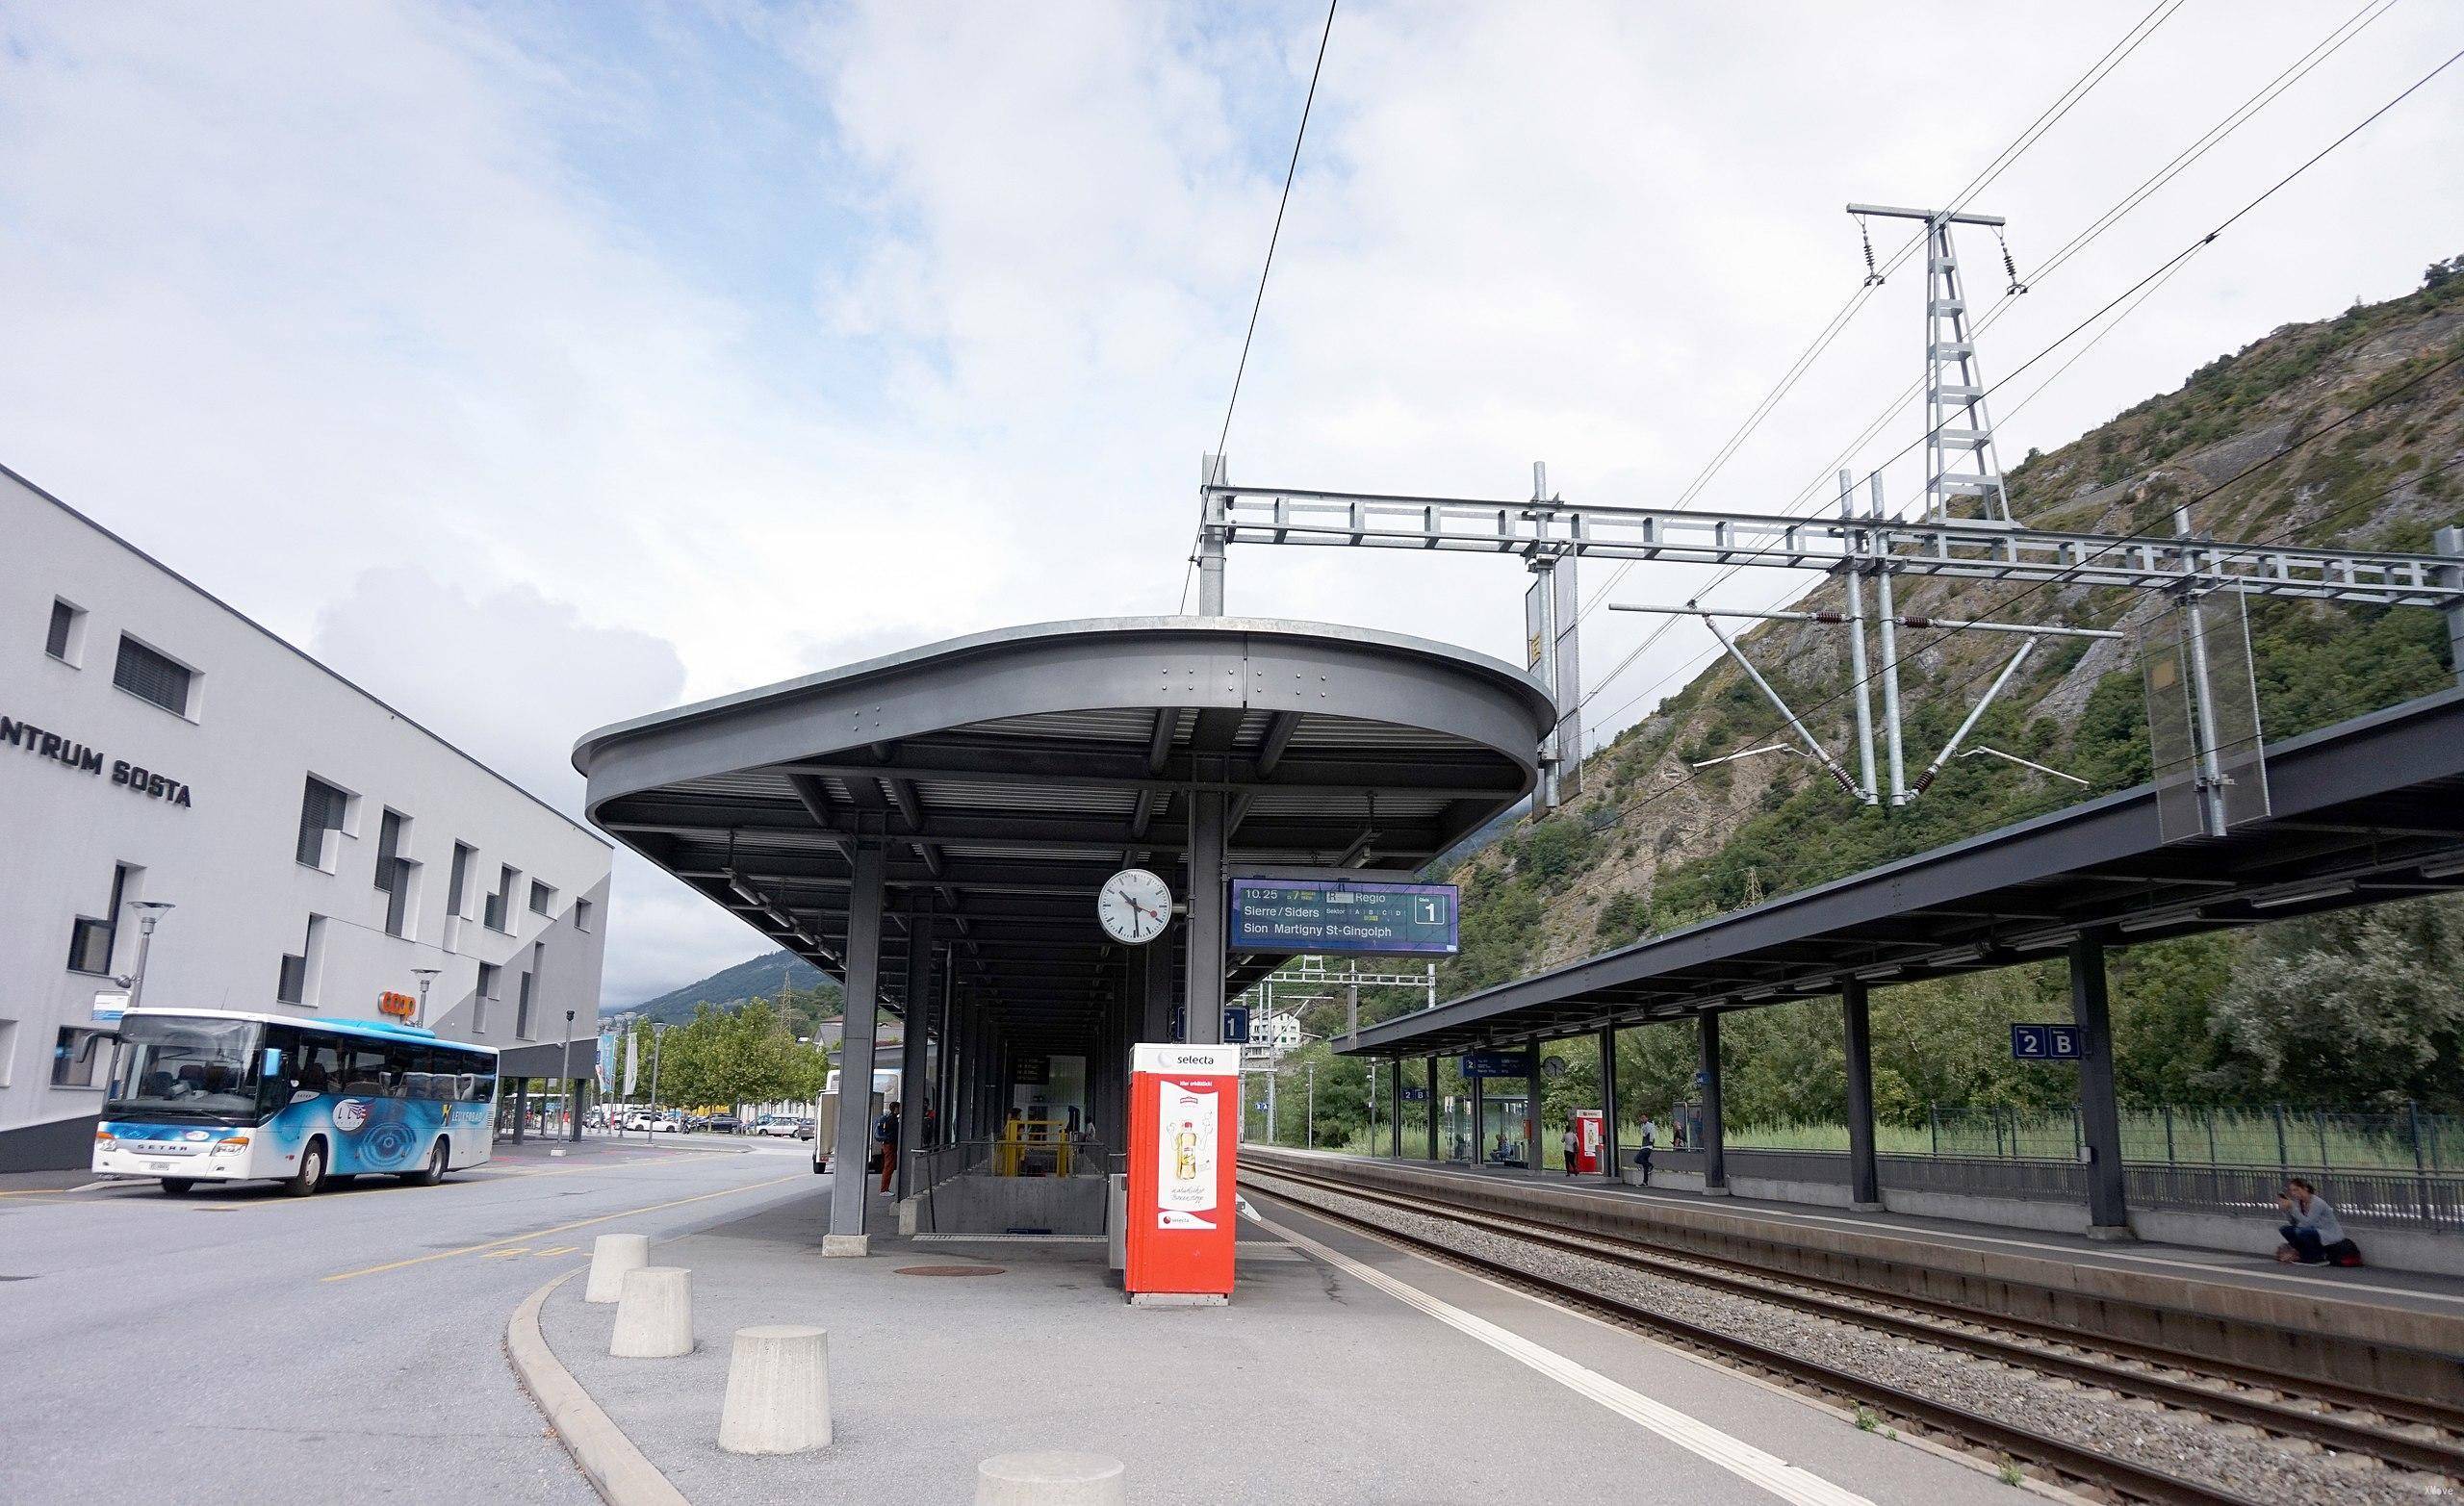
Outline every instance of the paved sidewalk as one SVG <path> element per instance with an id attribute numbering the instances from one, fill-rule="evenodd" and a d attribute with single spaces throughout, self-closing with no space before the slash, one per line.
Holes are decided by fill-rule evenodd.
<path id="1" fill-rule="evenodd" d="M 816 1178 L 813 1194 L 653 1249 L 653 1263 L 691 1268 L 698 1350 L 678 1360 L 618 1361 L 605 1355 L 614 1309 L 584 1304 L 578 1278 L 549 1296 L 540 1319 L 549 1347 L 632 1442 L 696 1506 L 795 1500 L 960 1503 L 972 1499 L 974 1465 L 992 1454 L 1038 1448 L 1088 1449 L 1123 1459 L 1136 1503 L 1688 1500 L 1691 1506 L 1768 1506 L 1783 1499 L 1509 1356 L 1245 1222 L 1240 1292 L 1229 1309 L 1132 1310 L 1122 1302 L 1099 1244 L 876 1239 L 869 1259 L 822 1260 L 828 1180 Z M 2017 1497 L 1989 1477 L 1610 1329 L 1310 1221 L 1307 1234 L 1567 1358 L 1879 1501 L 2007 1502 Z M 812 1322 L 829 1329 L 835 1440 L 828 1450 L 787 1458 L 737 1459 L 715 1446 L 732 1332 L 742 1325 Z M 916 1267 L 988 1266 L 993 1275 L 925 1274 Z"/>

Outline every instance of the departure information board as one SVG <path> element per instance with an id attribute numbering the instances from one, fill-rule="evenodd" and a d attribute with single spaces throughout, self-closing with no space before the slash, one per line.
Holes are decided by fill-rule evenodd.
<path id="1" fill-rule="evenodd" d="M 1228 947 L 1234 951 L 1452 955 L 1458 951 L 1458 892 L 1454 885 L 1237 879 L 1232 881 Z"/>

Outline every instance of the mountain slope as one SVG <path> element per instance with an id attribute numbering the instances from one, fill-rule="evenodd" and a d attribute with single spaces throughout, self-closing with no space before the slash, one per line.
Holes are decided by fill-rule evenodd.
<path id="1" fill-rule="evenodd" d="M 807 962 L 781 949 L 725 969 L 624 1011 L 646 1020 L 679 1024 L 690 1019 L 697 1005 L 705 1003 L 728 1010 L 757 996 L 779 1002 L 783 996 L 813 996 L 820 1016 L 833 1016 L 841 1012 L 841 986 Z"/>

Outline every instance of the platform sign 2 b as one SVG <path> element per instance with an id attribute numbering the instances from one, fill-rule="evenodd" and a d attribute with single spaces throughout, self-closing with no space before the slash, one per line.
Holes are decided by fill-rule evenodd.
<path id="1" fill-rule="evenodd" d="M 2015 1060 L 2080 1060 L 2083 1055 L 2078 1028 L 2071 1024 L 2015 1024 L 2011 1026 L 2012 1055 Z"/>

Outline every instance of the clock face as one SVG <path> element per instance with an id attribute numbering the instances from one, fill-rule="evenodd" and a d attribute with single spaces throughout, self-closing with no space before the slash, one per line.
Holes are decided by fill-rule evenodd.
<path id="1" fill-rule="evenodd" d="M 1164 932 L 1171 915 L 1172 898 L 1167 883 L 1155 874 L 1142 869 L 1126 869 L 1106 879 L 1097 897 L 1097 917 L 1106 933 L 1117 941 L 1141 945 L 1154 940 Z"/>

